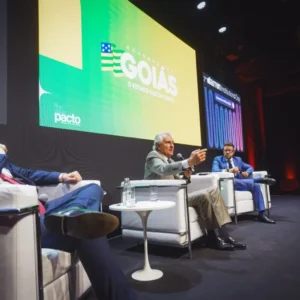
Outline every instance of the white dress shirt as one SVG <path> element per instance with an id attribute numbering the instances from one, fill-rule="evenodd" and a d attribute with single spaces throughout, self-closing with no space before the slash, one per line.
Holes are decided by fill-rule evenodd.
<path id="1" fill-rule="evenodd" d="M 229 168 L 230 170 L 228 161 L 226 158 L 227 163 L 226 161 L 226 164 L 227 168 L 222 170 L 222 172 L 227 172 L 227 171 Z M 234 162 L 232 157 L 230 160 L 229 158 L 229 161 L 231 162 L 233 169 L 235 167 Z"/>

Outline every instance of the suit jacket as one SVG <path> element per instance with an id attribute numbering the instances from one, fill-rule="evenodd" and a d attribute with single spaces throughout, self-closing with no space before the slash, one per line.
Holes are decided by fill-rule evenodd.
<path id="1" fill-rule="evenodd" d="M 11 172 L 14 177 L 19 179 L 26 184 L 33 185 L 40 185 L 38 186 L 55 184 L 59 183 L 59 177 L 61 173 L 62 172 L 50 172 L 39 170 L 35 170 L 25 169 L 14 165 L 8 162 L 8 156 L 4 154 L 0 154 L 0 174 L 1 174 L 3 167 L 7 169 Z"/>
<path id="2" fill-rule="evenodd" d="M 165 156 L 163 156 L 160 152 L 156 151 L 151 151 L 147 156 L 146 158 L 144 174 L 144 178 L 147 179 L 179 179 L 179 173 L 183 171 L 182 163 L 181 161 L 177 162 L 171 159 L 171 163 L 168 162 Z"/>
<path id="3" fill-rule="evenodd" d="M 212 172 L 222 172 L 223 170 L 228 168 L 227 163 L 227 159 L 222 155 L 214 158 L 212 166 Z M 236 156 L 231 157 L 233 158 L 234 165 L 241 171 L 246 172 L 250 175 L 250 177 L 247 178 L 251 178 L 254 170 L 252 166 L 243 162 L 241 158 Z M 236 178 L 244 178 L 239 174 L 237 174 Z"/>

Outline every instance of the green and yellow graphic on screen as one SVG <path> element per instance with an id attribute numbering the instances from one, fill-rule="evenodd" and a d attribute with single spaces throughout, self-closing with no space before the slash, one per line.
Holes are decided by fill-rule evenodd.
<path id="1" fill-rule="evenodd" d="M 127 0 L 39 0 L 39 59 L 40 97 L 39 102 L 41 126 L 152 140 L 157 132 L 170 131 L 177 143 L 192 145 L 201 145 L 196 59 L 195 51 L 141 11 Z"/>

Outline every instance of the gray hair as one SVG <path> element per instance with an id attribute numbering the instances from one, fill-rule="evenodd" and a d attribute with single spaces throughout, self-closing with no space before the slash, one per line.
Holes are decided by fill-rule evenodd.
<path id="1" fill-rule="evenodd" d="M 158 133 L 155 137 L 153 145 L 153 150 L 157 150 L 157 144 L 162 142 L 164 138 L 165 137 L 167 136 L 172 137 L 170 133 L 168 132 L 164 132 L 162 133 Z"/>

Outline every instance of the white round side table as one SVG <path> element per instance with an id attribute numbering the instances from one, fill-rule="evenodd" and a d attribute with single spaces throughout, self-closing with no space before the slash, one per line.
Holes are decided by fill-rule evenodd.
<path id="1" fill-rule="evenodd" d="M 156 201 L 141 201 L 136 203 L 135 207 L 127 207 L 120 204 L 116 204 L 108 206 L 110 210 L 119 211 L 133 211 L 137 213 L 140 217 L 143 225 L 144 239 L 144 268 L 133 273 L 132 276 L 133 279 L 141 281 L 150 281 L 158 279 L 163 276 L 163 272 L 159 270 L 151 269 L 149 262 L 148 254 L 147 231 L 147 220 L 150 213 L 154 210 L 159 210 L 164 209 L 171 208 L 175 206 L 175 202 L 169 201 Z"/>

